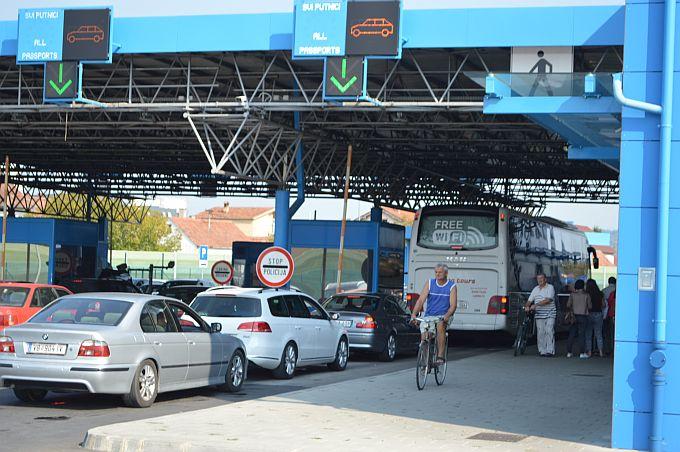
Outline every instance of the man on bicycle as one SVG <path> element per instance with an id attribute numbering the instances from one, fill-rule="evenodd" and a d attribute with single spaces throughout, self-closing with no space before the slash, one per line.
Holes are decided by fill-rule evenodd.
<path id="1" fill-rule="evenodd" d="M 448 265 L 441 263 L 436 265 L 434 270 L 435 278 L 428 280 L 421 292 L 412 312 L 411 319 L 414 322 L 417 315 L 423 310 L 423 306 L 426 302 L 425 316 L 443 316 L 443 321 L 437 323 L 437 348 L 440 355 L 437 358 L 437 363 L 442 364 L 446 358 L 440 354 L 445 353 L 446 335 L 446 331 L 449 321 L 454 314 L 457 308 L 457 290 L 456 283 L 448 278 Z M 420 340 L 425 340 L 424 333 Z"/>

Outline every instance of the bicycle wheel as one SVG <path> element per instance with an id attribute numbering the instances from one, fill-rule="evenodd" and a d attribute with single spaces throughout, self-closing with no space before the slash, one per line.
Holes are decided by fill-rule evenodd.
<path id="1" fill-rule="evenodd" d="M 429 341 L 427 342 L 421 342 L 419 348 L 416 369 L 416 381 L 418 389 L 421 390 L 425 387 L 428 371 L 429 353 Z"/>
<path id="2" fill-rule="evenodd" d="M 520 354 L 522 355 L 525 353 L 528 341 L 528 337 L 529 327 L 528 325 L 525 325 L 523 329 L 522 333 L 521 341 L 519 349 Z"/>
<path id="3" fill-rule="evenodd" d="M 447 333 L 445 343 L 445 348 L 443 352 L 438 352 L 436 356 L 444 356 L 444 363 L 440 365 L 435 365 L 435 380 L 438 385 L 442 385 L 446 377 L 448 362 L 448 335 Z"/>
<path id="4" fill-rule="evenodd" d="M 525 335 L 525 331 L 526 327 L 525 323 L 522 323 L 518 329 L 516 339 L 514 345 L 514 356 L 518 356 L 519 354 L 523 354 L 523 353 L 522 349 Z"/>

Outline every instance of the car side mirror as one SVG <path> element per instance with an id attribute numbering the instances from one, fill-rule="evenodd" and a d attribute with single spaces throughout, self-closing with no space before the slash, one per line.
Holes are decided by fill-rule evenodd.
<path id="1" fill-rule="evenodd" d="M 211 323 L 210 328 L 210 332 L 213 333 L 220 333 L 222 329 L 222 327 L 221 323 Z"/>
<path id="2" fill-rule="evenodd" d="M 593 269 L 597 270 L 598 268 L 599 270 L 599 259 L 598 257 L 594 257 L 593 260 Z"/>
<path id="3" fill-rule="evenodd" d="M 339 320 L 340 318 L 339 314 L 337 313 L 334 313 L 330 314 L 331 321 L 332 320 Z"/>

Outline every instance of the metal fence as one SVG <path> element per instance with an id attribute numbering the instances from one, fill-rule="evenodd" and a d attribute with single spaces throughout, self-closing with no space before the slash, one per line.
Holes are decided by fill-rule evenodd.
<path id="1" fill-rule="evenodd" d="M 176 279 L 210 278 L 210 273 L 212 265 L 219 260 L 226 260 L 231 262 L 231 251 L 221 251 L 211 250 L 209 251 L 207 267 L 200 268 L 199 263 L 198 252 L 183 253 L 181 252 L 150 252 L 136 251 L 114 250 L 112 253 L 112 265 L 114 266 L 125 263 L 132 269 L 130 273 L 132 277 L 141 277 L 148 278 L 148 269 L 150 264 L 158 266 L 165 266 L 171 261 L 175 262 L 174 268 L 170 269 L 157 269 L 154 278 L 167 280 Z"/>

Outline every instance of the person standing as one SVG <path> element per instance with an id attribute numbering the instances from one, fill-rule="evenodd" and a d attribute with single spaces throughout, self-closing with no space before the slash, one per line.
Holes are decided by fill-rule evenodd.
<path id="1" fill-rule="evenodd" d="M 616 290 L 616 285 L 617 281 L 615 277 L 609 277 L 608 280 L 608 286 L 602 290 L 603 295 L 605 300 L 608 300 L 611 293 Z"/>
<path id="2" fill-rule="evenodd" d="M 602 310 L 603 312 L 604 300 L 603 295 L 594 279 L 589 279 L 586 283 L 586 291 L 590 297 L 591 301 L 591 306 L 588 318 L 588 323 L 586 331 L 586 351 L 587 357 L 592 357 L 593 333 L 595 334 L 595 339 L 600 357 L 604 357 L 603 348 L 603 339 L 602 335 L 603 317 Z"/>
<path id="3" fill-rule="evenodd" d="M 549 357 L 554 357 L 555 353 L 555 347 L 554 328 L 556 315 L 555 296 L 555 291 L 553 286 L 547 282 L 546 274 L 540 273 L 536 276 L 538 285 L 532 290 L 524 309 L 534 311 L 537 330 L 537 336 L 538 348 L 540 356 Z"/>
<path id="4" fill-rule="evenodd" d="M 585 351 L 585 333 L 588 322 L 588 316 L 591 305 L 590 295 L 584 291 L 585 285 L 584 280 L 577 280 L 575 283 L 575 291 L 570 294 L 567 304 L 567 309 L 574 313 L 574 324 L 571 325 L 567 344 L 567 358 L 572 357 L 573 346 L 576 339 L 578 342 L 578 348 L 580 352 L 580 358 L 587 358 Z"/>
<path id="5" fill-rule="evenodd" d="M 616 277 L 608 277 L 608 286 L 602 290 L 603 296 L 604 305 L 603 310 L 603 318 L 606 322 L 609 306 L 608 301 L 611 293 L 616 290 Z"/>
<path id="6" fill-rule="evenodd" d="M 616 301 L 616 289 L 609 294 L 608 301 L 608 311 L 604 321 L 604 340 L 605 354 L 609 355 L 614 353 L 615 335 L 615 323 Z"/>

